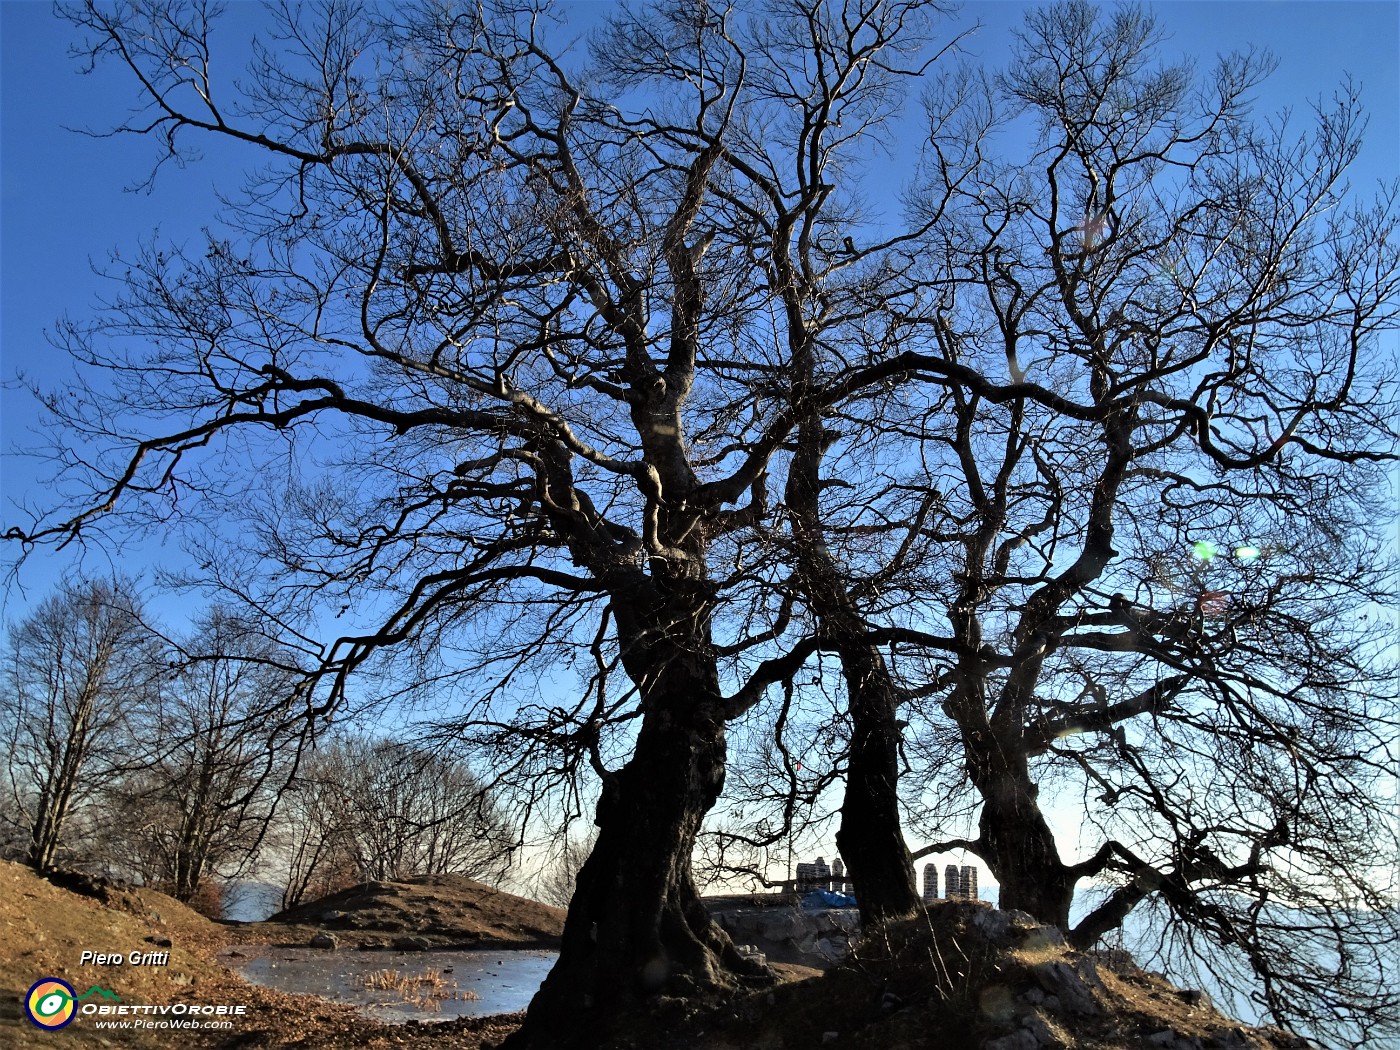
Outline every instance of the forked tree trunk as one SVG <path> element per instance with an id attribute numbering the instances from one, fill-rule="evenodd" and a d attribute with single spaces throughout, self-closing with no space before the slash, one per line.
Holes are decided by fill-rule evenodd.
<path id="1" fill-rule="evenodd" d="M 678 995 L 731 984 L 739 973 L 757 977 L 764 971 L 744 961 L 701 904 L 692 879 L 691 854 L 703 819 L 720 794 L 725 776 L 726 742 L 716 672 L 701 659 L 683 657 L 660 669 L 643 705 L 645 712 L 632 759 L 606 782 L 597 809 L 598 841 L 579 873 L 565 926 L 559 959 L 529 1006 L 524 1026 L 505 1046 L 535 1050 L 597 1046 L 628 1016 L 659 993 Z"/>

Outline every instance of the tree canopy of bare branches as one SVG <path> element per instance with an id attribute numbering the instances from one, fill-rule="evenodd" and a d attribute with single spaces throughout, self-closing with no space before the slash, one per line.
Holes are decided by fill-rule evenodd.
<path id="1" fill-rule="evenodd" d="M 66 583 L 9 632 L 5 683 L 0 692 L 0 735 L 6 750 L 5 789 L 11 800 L 5 811 L 19 824 L 26 862 L 44 873 L 64 858 L 65 838 L 75 820 L 92 801 L 98 787 L 136 762 L 127 727 L 154 703 L 162 668 L 155 636 L 142 622 L 139 603 L 130 583 L 119 579 Z"/>
<path id="2" fill-rule="evenodd" d="M 218 605 L 201 616 L 185 638 L 164 644 L 160 652 L 159 692 L 150 706 L 126 726 L 128 744 L 141 758 L 129 764 L 129 771 L 105 785 L 107 815 L 103 836 L 108 862 L 186 902 L 192 900 L 210 875 L 224 884 L 248 870 L 255 862 L 281 789 L 292 772 L 298 723 L 285 714 L 297 693 L 299 677 L 287 654 L 244 617 Z"/>
<path id="3" fill-rule="evenodd" d="M 915 855 L 967 848 L 990 865 L 1002 903 L 1062 926 L 1086 948 L 1148 901 L 1168 950 L 1236 974 L 1269 1013 L 1352 1046 L 1396 1032 L 1394 883 L 1382 858 L 1397 856 L 1397 827 L 1389 804 L 1400 715 L 1392 642 L 1378 609 L 1395 604 L 1395 560 L 1384 533 L 1396 436 L 1396 362 L 1378 338 L 1395 325 L 1400 279 L 1395 185 L 1366 201 L 1345 185 L 1365 121 L 1351 84 L 1303 120 L 1255 116 L 1249 98 L 1272 65 L 1262 54 L 1227 55 L 1207 74 L 1160 60 L 1160 34 L 1143 11 L 1065 4 L 1030 14 L 1006 71 L 958 69 L 933 80 L 924 99 L 929 141 L 909 210 L 928 221 L 917 251 L 871 260 L 876 274 L 902 266 L 910 276 L 899 295 L 876 294 L 822 340 L 859 368 L 897 342 L 927 379 L 872 408 L 853 398 L 826 415 L 833 440 L 814 482 L 822 548 L 867 639 L 883 642 L 906 690 L 905 798 L 933 840 Z M 1056 841 L 1051 804 L 1082 814 L 1077 843 Z M 831 734 L 809 766 L 838 765 L 851 744 Z M 1074 892 L 1097 885 L 1096 906 L 1072 924 Z M 795 717 L 785 724 L 791 741 L 812 730 Z"/>
<path id="4" fill-rule="evenodd" d="M 306 758 L 291 785 L 281 819 L 291 862 L 284 908 L 296 905 L 313 886 L 323 893 L 357 882 L 402 880 L 421 875 L 458 874 L 476 878 L 498 875 L 508 864 L 515 837 L 490 797 L 489 787 L 463 762 L 433 750 L 386 738 L 334 736 Z"/>

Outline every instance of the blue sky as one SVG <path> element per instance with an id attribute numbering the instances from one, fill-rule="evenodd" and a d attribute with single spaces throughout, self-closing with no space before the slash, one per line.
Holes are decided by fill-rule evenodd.
<path id="1" fill-rule="evenodd" d="M 153 143 L 136 138 L 92 138 L 68 128 L 100 129 L 122 119 L 133 96 L 129 82 L 110 69 L 81 77 L 67 52 L 75 33 L 43 0 L 0 0 L 0 362 L 0 438 L 6 456 L 0 464 L 0 524 L 16 522 L 12 504 L 46 499 L 44 464 L 10 454 L 27 443 L 36 412 L 30 396 L 11 381 L 20 370 L 43 381 L 64 375 L 68 365 L 44 338 L 60 315 L 83 316 L 112 288 L 91 271 L 117 247 L 129 248 L 155 231 L 179 242 L 215 221 L 218 187 L 235 190 L 248 155 L 223 143 L 208 143 L 204 162 L 182 169 L 164 168 L 151 193 L 126 190 L 146 177 L 154 155 Z M 1282 65 L 1258 97 L 1263 112 L 1291 105 L 1306 117 L 1308 101 L 1330 94 L 1345 72 L 1360 80 L 1371 119 L 1366 148 L 1353 181 L 1359 188 L 1400 173 L 1400 4 L 1393 2 L 1181 2 L 1160 3 L 1154 9 L 1170 36 L 1164 56 L 1193 55 L 1207 68 L 1217 54 L 1254 44 L 1275 52 Z M 959 20 L 984 26 L 966 43 L 967 56 L 995 66 L 1004 59 L 1008 29 L 1019 23 L 1024 4 L 967 3 Z M 34 558 L 21 577 L 24 588 L 0 596 L 0 619 L 21 615 L 58 573 L 75 565 L 71 552 Z M 223 25 L 229 55 L 242 52 L 260 20 L 260 5 L 234 0 Z M 139 574 L 150 563 L 180 561 L 178 546 L 157 536 L 121 556 L 122 568 Z M 605 2 L 564 5 L 584 25 L 607 8 Z M 109 563 L 99 554 L 87 564 L 100 571 Z M 225 73 L 238 75 L 236 62 Z"/>

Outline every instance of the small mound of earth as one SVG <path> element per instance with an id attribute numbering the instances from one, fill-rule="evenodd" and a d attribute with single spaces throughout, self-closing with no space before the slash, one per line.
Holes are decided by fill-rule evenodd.
<path id="1" fill-rule="evenodd" d="M 247 940 L 257 927 L 271 932 L 280 926 L 312 927 L 330 934 L 338 943 L 361 947 L 391 947 L 403 950 L 486 947 L 558 947 L 566 912 L 557 908 L 507 893 L 462 876 L 440 875 L 361 884 L 276 914 L 265 923 L 248 925 L 240 939 Z"/>
<path id="2" fill-rule="evenodd" d="M 663 1001 L 639 1026 L 609 1045 L 609 1050 L 665 1046 L 670 1050 L 782 1050 L 832 1045 L 845 1050 L 1065 1050 L 1311 1050 L 1311 1043 L 1274 1028 L 1249 1028 L 1220 1014 L 1202 992 L 1178 989 L 1161 976 L 1140 970 L 1124 952 L 1085 954 L 1069 949 L 1061 932 L 1018 912 L 1003 912 L 979 901 L 937 901 L 909 921 L 889 924 L 852 946 L 851 956 L 819 977 L 741 993 L 702 1005 L 681 1000 Z"/>

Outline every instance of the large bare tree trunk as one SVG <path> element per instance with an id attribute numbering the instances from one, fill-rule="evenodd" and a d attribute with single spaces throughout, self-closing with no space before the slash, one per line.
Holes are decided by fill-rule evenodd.
<path id="1" fill-rule="evenodd" d="M 736 973 L 760 973 L 740 957 L 726 935 L 708 918 L 692 879 L 691 854 L 702 821 L 719 796 L 725 779 L 726 740 L 714 663 L 695 653 L 678 654 L 673 650 L 650 674 L 643 720 L 631 761 L 606 779 L 596 814 L 597 844 L 579 873 L 565 928 L 559 959 L 530 1005 L 524 1027 L 506 1043 L 509 1047 L 556 1048 L 595 1046 L 617 1027 L 618 1022 L 660 993 L 683 995 L 732 983 Z"/>
<path id="2" fill-rule="evenodd" d="M 827 441 L 819 417 L 810 417 L 800 425 L 797 452 L 791 463 L 785 496 L 795 515 L 796 558 L 806 595 L 823 633 L 830 638 L 841 662 L 849 709 L 850 735 L 845 792 L 836 842 L 854 885 L 862 922 L 867 925 L 912 914 L 919 904 L 911 856 L 904 840 L 898 796 L 900 728 L 897 723 L 898 691 L 881 652 L 864 639 L 867 627 L 850 593 L 848 579 L 828 546 L 825 523 L 820 505 L 821 467 Z"/>
<path id="3" fill-rule="evenodd" d="M 1052 832 L 1044 818 L 1025 758 L 1013 744 L 1002 748 L 987 748 L 969 768 L 983 801 L 980 823 L 981 854 L 1000 886 L 999 905 L 1003 910 L 1023 910 L 1042 922 L 1068 931 L 1071 901 L 1076 878 L 1063 864 Z"/>

